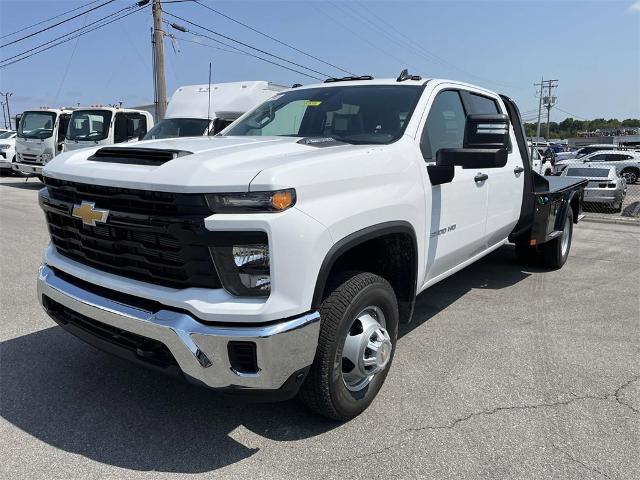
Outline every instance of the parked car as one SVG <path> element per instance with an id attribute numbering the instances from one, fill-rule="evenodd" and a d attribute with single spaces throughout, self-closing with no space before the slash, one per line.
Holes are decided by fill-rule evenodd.
<path id="1" fill-rule="evenodd" d="M 296 394 L 313 410 L 332 419 L 347 420 L 363 412 L 375 398 L 389 372 L 397 345 L 399 324 L 411 321 L 417 294 L 511 241 L 519 259 L 557 269 L 568 260 L 574 223 L 579 222 L 585 179 L 540 176 L 532 171 L 518 108 L 509 97 L 464 83 L 436 79 L 424 80 L 405 71 L 396 79 L 348 77 L 284 91 L 245 114 L 217 136 L 172 138 L 68 152 L 54 158 L 44 169 L 45 186 L 38 194 L 51 238 L 38 273 L 38 297 L 45 310 L 63 329 L 97 347 L 133 361 L 227 393 L 285 400 Z"/>
<path id="2" fill-rule="evenodd" d="M 637 182 L 640 177 L 640 153 L 632 151 L 618 150 L 620 151 L 597 151 L 589 154 L 578 159 L 556 161 L 555 167 L 558 174 L 568 167 L 581 164 L 597 166 L 604 163 L 615 166 L 621 176 L 625 178 L 628 184 L 633 184 Z"/>
<path id="3" fill-rule="evenodd" d="M 617 212 L 620 212 L 627 192 L 627 183 L 624 177 L 620 176 L 615 166 L 610 165 L 586 166 L 568 166 L 562 173 L 563 176 L 582 178 L 587 179 L 588 183 L 584 191 L 584 202 L 604 204 L 612 208 Z"/>
<path id="4" fill-rule="evenodd" d="M 542 156 L 538 147 L 530 149 L 531 154 L 531 158 L 532 168 L 535 172 L 545 176 L 552 175 L 554 171 L 551 158 Z"/>
<path id="5" fill-rule="evenodd" d="M 557 153 L 556 157 L 556 161 L 573 159 L 580 158 L 587 155 L 597 151 L 614 150 L 618 148 L 616 145 L 610 144 L 595 144 L 582 147 L 574 151 L 562 152 Z"/>
<path id="6" fill-rule="evenodd" d="M 4 130 L 0 134 L 0 174 L 12 174 L 12 165 L 15 161 L 16 131 Z"/>

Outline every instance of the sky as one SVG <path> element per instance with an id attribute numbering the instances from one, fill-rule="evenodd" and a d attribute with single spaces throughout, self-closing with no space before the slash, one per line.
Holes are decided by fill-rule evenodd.
<path id="1" fill-rule="evenodd" d="M 266 80 L 285 85 L 317 83 L 313 79 L 245 55 L 190 32 L 198 32 L 234 44 L 198 27 L 204 27 L 312 69 L 321 73 L 305 72 L 318 77 L 346 75 L 342 70 L 379 77 L 396 77 L 404 67 L 424 78 L 448 78 L 473 83 L 508 95 L 516 101 L 526 121 L 537 117 L 538 102 L 533 84 L 542 78 L 559 80 L 556 105 L 550 119 L 640 118 L 640 0 L 556 1 L 453 1 L 355 1 L 351 0 L 293 1 L 227 1 L 199 0 L 222 13 L 334 66 L 328 65 L 267 38 L 191 1 L 164 3 L 165 19 L 188 27 L 190 34 L 166 27 L 177 39 L 165 39 L 167 89 L 170 95 L 180 85 L 207 83 L 209 62 L 213 63 L 213 82 Z M 51 107 L 116 103 L 122 101 L 126 107 L 153 102 L 150 31 L 152 20 L 150 7 L 97 30 L 19 62 L 0 68 L 0 92 L 14 92 L 10 99 L 12 114 L 43 105 Z M 73 0 L 0 0 L 0 46 L 107 1 Z M 0 61 L 32 48 L 136 3 L 132 0 L 118 0 L 54 28 L 0 49 Z M 90 6 L 11 36 L 12 32 L 91 2 Z M 199 26 L 194 26 L 168 15 L 175 14 Z M 302 68 L 287 63 L 295 71 Z"/>

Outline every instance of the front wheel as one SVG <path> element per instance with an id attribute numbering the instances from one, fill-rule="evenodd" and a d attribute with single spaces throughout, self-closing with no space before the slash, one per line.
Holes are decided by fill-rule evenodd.
<path id="1" fill-rule="evenodd" d="M 562 267 L 567 260 L 571 244 L 573 228 L 573 210 L 569 208 L 565 219 L 562 234 L 552 240 L 541 245 L 541 249 L 543 264 L 549 268 L 558 269 Z"/>
<path id="2" fill-rule="evenodd" d="M 385 380 L 393 358 L 397 335 L 399 319 L 397 300 L 393 288 L 384 278 L 370 273 L 352 272 L 335 282 L 335 287 L 320 306 L 321 328 L 314 362 L 300 392 L 300 399 L 313 411 L 329 418 L 344 421 L 359 415 L 371 404 Z"/>

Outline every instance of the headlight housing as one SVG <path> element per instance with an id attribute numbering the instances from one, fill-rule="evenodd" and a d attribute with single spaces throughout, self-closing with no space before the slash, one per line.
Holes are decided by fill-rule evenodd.
<path id="1" fill-rule="evenodd" d="M 274 191 L 208 194 L 206 197 L 209 207 L 216 213 L 250 213 L 281 212 L 295 205 L 296 201 L 296 193 L 294 188 Z"/>
<path id="2" fill-rule="evenodd" d="M 269 296 L 271 289 L 271 282 L 269 248 L 267 235 L 263 232 L 227 232 L 222 240 L 216 241 L 216 245 L 209 248 L 223 288 L 233 295 L 240 296 Z"/>
<path id="3" fill-rule="evenodd" d="M 0 144 L 0 150 L 8 150 L 10 147 L 10 145 L 6 144 Z"/>
<path id="4" fill-rule="evenodd" d="M 52 158 L 52 154 L 50 153 L 43 153 L 42 155 L 42 159 L 46 162 L 50 161 Z"/>

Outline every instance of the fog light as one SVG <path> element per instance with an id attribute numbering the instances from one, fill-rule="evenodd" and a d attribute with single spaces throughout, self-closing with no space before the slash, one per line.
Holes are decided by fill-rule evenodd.
<path id="1" fill-rule="evenodd" d="M 240 296 L 269 296 L 271 290 L 270 257 L 268 239 L 265 232 L 220 232 L 215 244 L 209 247 L 219 277 L 223 288 L 233 295 Z"/>
<path id="2" fill-rule="evenodd" d="M 267 293 L 270 289 L 269 252 L 268 244 L 263 245 L 249 245 L 233 246 L 232 253 L 236 267 L 237 267 L 240 280 L 246 288 Z"/>

